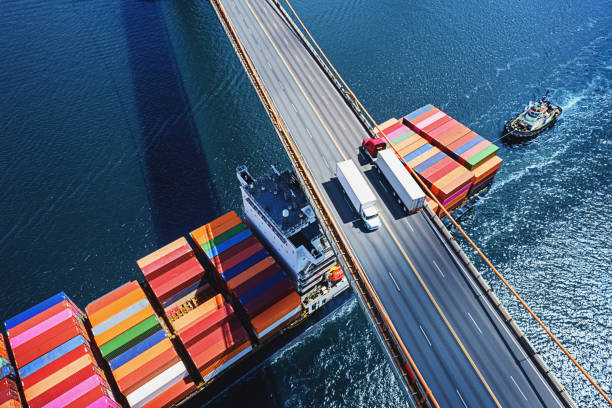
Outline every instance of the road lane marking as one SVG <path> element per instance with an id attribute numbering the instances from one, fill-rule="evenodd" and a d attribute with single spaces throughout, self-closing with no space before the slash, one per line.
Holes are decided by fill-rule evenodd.
<path id="1" fill-rule="evenodd" d="M 286 68 L 306 100 L 311 107 L 314 113 L 337 149 L 338 153 L 342 156 L 343 160 L 347 160 L 346 157 L 329 129 L 322 119 L 319 113 L 297 79 L 293 71 L 289 66 L 286 60 L 282 55 L 258 16 L 253 9 L 248 0 L 245 0 L 245 3 L 253 15 L 255 19 Z"/>
<path id="2" fill-rule="evenodd" d="M 469 312 L 467 313 L 470 318 L 471 319 L 473 323 L 481 334 L 483 334 L 482 330 L 480 328 L 470 313 Z"/>
<path id="3" fill-rule="evenodd" d="M 414 230 L 411 224 L 410 223 L 410 222 L 407 218 L 407 224 L 412 232 L 414 232 Z"/>
<path id="4" fill-rule="evenodd" d="M 469 408 L 468 407 L 461 395 L 458 389 L 456 389 L 456 392 L 458 395 L 465 408 Z"/>
<path id="5" fill-rule="evenodd" d="M 423 334 L 426 340 L 430 347 L 432 347 L 432 344 L 429 339 L 421 325 L 419 325 L 419 327 Z"/>
<path id="6" fill-rule="evenodd" d="M 390 273 L 392 272 L 388 272 L 390 276 L 398 291 L 399 293 L 400 291 L 400 289 L 392 274 Z"/>
<path id="7" fill-rule="evenodd" d="M 445 276 L 441 269 L 440 268 L 435 261 L 436 260 L 432 260 L 433 263 L 439 272 L 442 276 L 444 279 L 445 277 Z"/>
<path id="8" fill-rule="evenodd" d="M 478 377 L 481 381 L 497 407 L 501 408 L 501 405 L 487 382 L 473 360 L 471 356 L 461 341 L 444 313 L 433 296 L 431 292 L 425 283 L 422 277 L 405 251 L 397 238 L 382 215 L 379 215 L 381 221 L 391 236 L 396 246 L 400 251 L 408 263 L 411 269 L 428 296 L 438 313 L 441 317 L 452 336 L 460 348 Z"/>
<path id="9" fill-rule="evenodd" d="M 307 133 L 310 137 L 312 139 L 313 137 L 308 128 L 305 128 Z"/>
<path id="10" fill-rule="evenodd" d="M 297 113 L 297 110 L 294 104 L 292 102 L 291 105 L 296 113 Z"/>
<path id="11" fill-rule="evenodd" d="M 526 401 L 528 400 L 524 393 L 523 393 L 521 389 L 513 377 L 514 376 L 510 376 L 511 379 L 523 397 Z"/>

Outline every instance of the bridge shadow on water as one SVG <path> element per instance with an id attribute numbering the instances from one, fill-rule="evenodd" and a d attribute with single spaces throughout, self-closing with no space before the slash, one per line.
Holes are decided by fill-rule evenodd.
<path id="1" fill-rule="evenodd" d="M 135 98 L 138 110 L 143 171 L 147 188 L 157 242 L 160 246 L 183 235 L 197 227 L 193 220 L 210 219 L 220 214 L 218 202 L 200 139 L 171 44 L 160 3 L 154 1 L 122 0 L 121 5 L 121 16 L 123 20 L 128 50 Z"/>

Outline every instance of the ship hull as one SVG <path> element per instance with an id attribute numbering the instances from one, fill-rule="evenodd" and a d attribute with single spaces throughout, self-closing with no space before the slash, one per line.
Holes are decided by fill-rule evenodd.
<path id="1" fill-rule="evenodd" d="M 541 133 L 554 125 L 561 114 L 562 110 L 559 106 L 558 108 L 561 112 L 554 117 L 554 118 L 544 125 L 536 130 L 532 131 L 521 131 L 514 129 L 511 125 L 515 118 L 511 119 L 505 124 L 502 139 L 506 142 L 511 144 L 515 144 L 534 139 L 536 137 Z"/>

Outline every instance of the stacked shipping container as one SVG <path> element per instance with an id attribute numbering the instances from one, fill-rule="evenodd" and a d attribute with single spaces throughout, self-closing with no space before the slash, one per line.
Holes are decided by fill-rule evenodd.
<path id="1" fill-rule="evenodd" d="M 89 304 L 86 309 L 92 328 L 93 335 L 103 357 L 108 363 L 119 388 L 131 407 L 147 407 L 156 408 L 170 406 L 195 389 L 185 366 L 174 349 L 138 282 L 133 281 L 120 287 Z"/>
<path id="2" fill-rule="evenodd" d="M 299 317 L 302 311 L 301 300 L 289 278 L 238 216 L 232 211 L 192 232 L 191 237 L 206 256 L 214 268 L 222 285 L 227 288 L 232 297 L 239 302 L 249 318 L 256 337 L 260 342 L 276 333 Z"/>
<path id="3" fill-rule="evenodd" d="M 473 177 L 471 173 L 436 147 L 431 144 L 424 138 L 409 128 L 400 120 L 393 123 L 386 122 L 388 126 L 380 126 L 390 143 L 411 168 L 417 172 L 427 186 L 445 207 L 452 210 L 461 204 L 466 197 L 470 188 Z"/>
<path id="4" fill-rule="evenodd" d="M 4 336 L 0 333 L 0 408 L 21 408 L 21 401 L 18 386 L 16 382 L 16 376 L 15 369 L 10 360 L 7 347 Z"/>
<path id="5" fill-rule="evenodd" d="M 31 408 L 42 407 L 84 407 L 88 406 L 113 407 L 119 406 L 114 400 L 105 376 L 98 366 L 89 343 L 89 336 L 84 325 L 85 318 L 83 314 L 66 295 L 62 292 L 8 320 L 5 324 L 24 390 L 26 401 Z"/>
<path id="6" fill-rule="evenodd" d="M 203 268 L 195 256 L 192 249 L 185 238 L 181 238 L 141 259 L 137 263 L 165 311 L 174 330 L 182 342 L 205 381 L 209 380 L 233 364 L 252 350 L 248 334 L 231 306 L 205 279 Z"/>
<path id="7" fill-rule="evenodd" d="M 445 113 L 429 104 L 404 117 L 404 122 L 414 131 L 472 172 L 470 195 L 474 194 L 490 184 L 503 160 L 497 156 L 498 147 L 480 136 Z"/>

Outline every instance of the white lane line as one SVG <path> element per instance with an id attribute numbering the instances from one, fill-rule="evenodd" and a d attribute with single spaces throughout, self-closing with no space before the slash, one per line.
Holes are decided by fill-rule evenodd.
<path id="1" fill-rule="evenodd" d="M 400 289 L 392 274 L 390 273 L 392 272 L 388 272 L 390 276 L 398 291 L 399 293 Z"/>
<path id="2" fill-rule="evenodd" d="M 414 230 L 411 224 L 410 225 L 410 221 L 407 220 L 407 224 L 411 230 L 413 233 L 414 231 Z"/>
<path id="3" fill-rule="evenodd" d="M 526 401 L 528 400 L 524 393 L 522 391 L 513 377 L 514 376 L 510 376 L 511 380 L 512 380 L 519 391 L 523 397 Z"/>
<path id="4" fill-rule="evenodd" d="M 433 263 L 439 272 L 442 276 L 444 279 L 445 277 L 445 276 L 441 269 L 440 268 L 435 261 L 436 260 L 432 260 Z"/>
<path id="5" fill-rule="evenodd" d="M 346 131 L 346 127 L 344 126 L 343 121 L 341 121 L 339 122 L 342 128 L 342 129 Z"/>
<path id="6" fill-rule="evenodd" d="M 308 128 L 305 128 L 307 133 L 310 137 L 312 139 L 313 137 L 311 133 Z"/>
<path id="7" fill-rule="evenodd" d="M 469 312 L 467 313 L 470 318 L 480 333 L 483 334 L 482 330 L 480 328 L 470 313 Z"/>
<path id="8" fill-rule="evenodd" d="M 431 348 L 432 346 L 432 344 L 429 339 L 421 325 L 419 325 L 420 329 L 422 332 L 426 340 L 430 346 Z"/>
<path id="9" fill-rule="evenodd" d="M 291 105 L 296 113 L 297 113 L 297 110 L 294 104 L 292 102 Z"/>
<path id="10" fill-rule="evenodd" d="M 468 407 L 461 395 L 458 389 L 456 389 L 456 392 L 461 400 L 461 401 L 463 404 L 465 408 L 469 408 Z"/>

